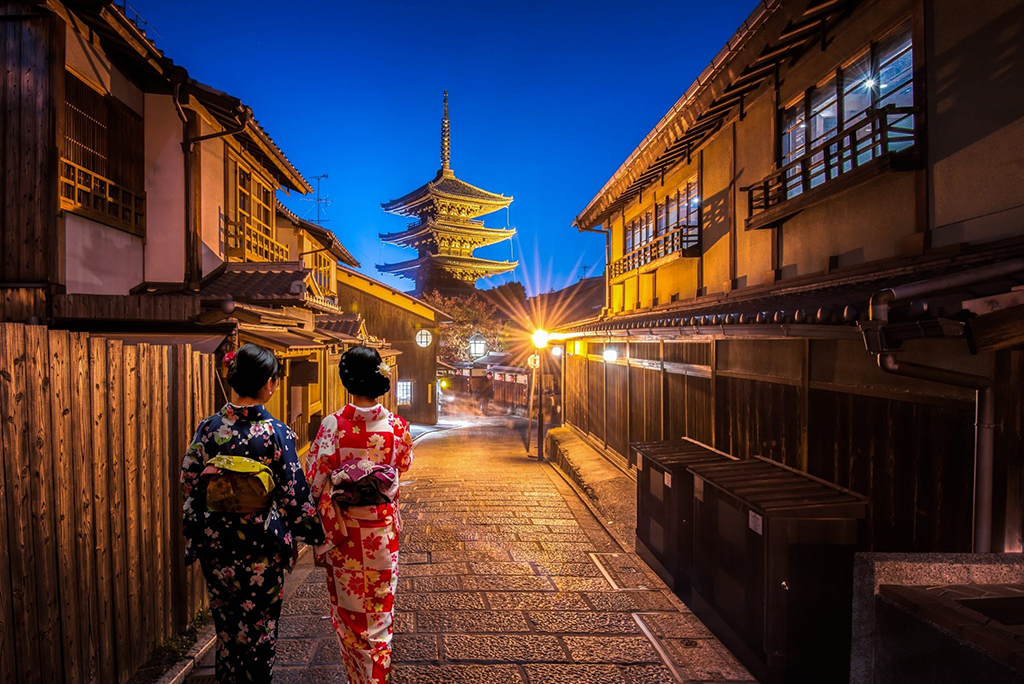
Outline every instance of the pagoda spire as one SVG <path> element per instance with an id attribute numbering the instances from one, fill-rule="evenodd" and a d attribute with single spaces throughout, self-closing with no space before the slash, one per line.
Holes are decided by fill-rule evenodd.
<path id="1" fill-rule="evenodd" d="M 444 99 L 443 116 L 441 130 L 441 168 L 442 172 L 446 172 L 450 171 L 450 125 L 448 113 L 448 93 L 446 89 L 444 92 Z"/>

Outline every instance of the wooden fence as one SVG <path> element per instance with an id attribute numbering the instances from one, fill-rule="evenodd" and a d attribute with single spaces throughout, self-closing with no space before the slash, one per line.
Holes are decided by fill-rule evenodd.
<path id="1" fill-rule="evenodd" d="M 10 323 L 0 324 L 0 415 L 2 434 L 0 491 L 0 680 L 12 682 L 126 682 L 152 653 L 156 645 L 179 630 L 205 605 L 205 587 L 197 567 L 184 568 L 179 475 L 181 456 L 199 420 L 213 411 L 214 360 L 186 346 L 130 345 L 85 334 Z"/>

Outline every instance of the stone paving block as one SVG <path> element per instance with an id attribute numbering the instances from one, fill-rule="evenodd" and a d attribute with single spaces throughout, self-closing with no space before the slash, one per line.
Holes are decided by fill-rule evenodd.
<path id="1" fill-rule="evenodd" d="M 540 635 L 489 635 L 485 634 L 463 635 L 449 635 L 442 636 L 444 653 L 444 658 L 448 660 L 513 662 L 517 663 L 534 661 L 553 662 L 567 662 L 567 655 L 558 639 L 554 636 Z"/>
<path id="2" fill-rule="evenodd" d="M 319 599 L 301 598 L 297 598 L 289 595 L 282 605 L 282 617 L 287 616 L 302 615 L 320 617 L 318 616 L 329 615 L 330 609 L 329 599 L 317 598 Z"/>
<path id="3" fill-rule="evenodd" d="M 494 591 L 555 591 L 555 586 L 547 577 L 532 575 L 467 575 L 460 578 L 462 589 L 467 590 Z"/>
<path id="4" fill-rule="evenodd" d="M 598 551 L 594 544 L 588 540 L 582 542 L 560 541 L 543 541 L 539 542 L 543 550 L 560 552 L 571 551 L 594 552 Z"/>
<path id="5" fill-rule="evenodd" d="M 536 574 L 532 565 L 526 562 L 473 562 L 468 564 L 471 573 L 483 575 L 532 575 Z"/>
<path id="6" fill-rule="evenodd" d="M 515 610 L 502 611 L 496 610 L 463 610 L 459 611 L 421 611 L 416 614 L 418 632 L 428 633 L 491 632 L 529 632 L 530 628 L 522 612 Z"/>
<path id="7" fill-rule="evenodd" d="M 512 560 L 521 561 L 527 561 L 543 563 L 585 563 L 591 560 L 587 552 L 582 550 L 572 549 L 568 550 L 553 551 L 549 550 L 539 551 L 530 551 L 510 550 Z"/>
<path id="8" fill-rule="evenodd" d="M 517 532 L 518 538 L 523 541 L 533 541 L 557 543 L 563 543 L 567 542 L 593 544 L 590 538 L 586 534 L 573 532 L 569 533 L 562 533 L 539 531 Z"/>
<path id="9" fill-rule="evenodd" d="M 504 610 L 586 610 L 590 608 L 584 601 L 580 594 L 560 592 L 510 592 L 506 593 L 486 593 L 486 599 L 491 609 Z"/>
<path id="10" fill-rule="evenodd" d="M 610 591 L 615 589 L 603 576 L 599 577 L 576 577 L 552 576 L 551 579 L 559 591 Z"/>
<path id="11" fill-rule="evenodd" d="M 275 667 L 274 684 L 347 684 L 348 680 L 343 668 L 332 666 L 314 666 L 312 667 Z"/>
<path id="12" fill-rule="evenodd" d="M 549 562 L 538 562 L 534 563 L 538 573 L 543 574 L 566 576 L 595 577 L 602 577 L 600 570 L 596 564 L 591 561 L 588 556 L 588 561 L 577 563 Z"/>
<path id="13" fill-rule="evenodd" d="M 407 551 L 400 548 L 399 556 L 400 562 L 407 567 L 412 564 L 427 563 L 429 562 L 429 558 L 425 552 L 417 552 Z"/>
<path id="14" fill-rule="evenodd" d="M 461 589 L 458 576 L 453 576 L 439 575 L 413 578 L 409 579 L 413 586 L 411 591 L 418 592 L 428 592 L 457 591 Z"/>
<path id="15" fill-rule="evenodd" d="M 458 562 L 445 562 L 417 564 L 408 565 L 404 563 L 404 559 L 400 553 L 400 560 L 398 572 L 400 577 L 443 576 L 465 574 L 469 571 L 466 563 Z"/>
<path id="16" fill-rule="evenodd" d="M 414 593 L 409 592 L 402 594 L 396 594 L 395 605 L 406 611 L 429 610 L 451 610 L 484 609 L 485 605 L 482 595 L 478 593 L 450 592 L 440 593 Z"/>
<path id="17" fill-rule="evenodd" d="M 418 630 L 415 629 L 416 617 L 414 613 L 402 611 L 395 611 L 394 616 L 393 629 L 394 633 L 411 633 Z"/>
<path id="18" fill-rule="evenodd" d="M 662 641 L 667 652 L 674 662 L 684 667 L 697 680 L 755 681 L 747 671 L 720 643 L 712 639 L 666 639 Z"/>
<path id="19" fill-rule="evenodd" d="M 343 667 L 340 642 L 336 635 L 332 638 L 326 638 L 318 641 L 313 655 L 312 662 L 319 665 L 334 664 Z"/>
<path id="20" fill-rule="evenodd" d="M 409 665 L 398 663 L 393 667 L 391 680 L 392 684 L 522 684 L 524 681 L 517 666 L 508 664 L 480 665 Z"/>
<path id="21" fill-rule="evenodd" d="M 393 659 L 397 661 L 436 661 L 438 657 L 438 648 L 437 637 L 433 635 L 417 634 L 395 634 L 393 638 Z"/>
<path id="22" fill-rule="evenodd" d="M 297 588 L 292 596 L 297 599 L 310 598 L 329 599 L 329 593 L 326 585 L 326 581 L 315 584 L 305 584 L 301 585 Z"/>
<path id="23" fill-rule="evenodd" d="M 465 542 L 465 549 L 470 551 L 475 550 L 488 550 L 519 551 L 536 552 L 541 549 L 540 542 L 503 541 L 499 542 L 489 541 L 478 541 L 476 542 Z"/>
<path id="24" fill-rule="evenodd" d="M 400 544 L 400 554 L 403 547 L 409 551 L 414 552 L 428 553 L 439 551 L 451 551 L 464 549 L 462 541 L 437 541 L 426 539 L 414 539 Z"/>
<path id="25" fill-rule="evenodd" d="M 629 683 L 634 684 L 663 684 L 670 683 L 674 681 L 671 671 L 665 665 L 624 665 L 620 668 Z"/>
<path id="26" fill-rule="evenodd" d="M 280 639 L 303 637 L 320 637 L 329 636 L 335 634 L 330 616 L 283 616 L 279 623 L 278 635 Z"/>
<path id="27" fill-rule="evenodd" d="M 641 634 L 640 628 L 630 613 L 617 612 L 566 611 L 531 611 L 527 615 L 537 631 L 546 633 L 611 634 Z"/>
<path id="28" fill-rule="evenodd" d="M 283 666 L 294 665 L 301 665 L 308 664 L 311 660 L 318 640 L 311 638 L 279 638 L 277 642 L 277 658 L 276 663 Z"/>
<path id="29" fill-rule="evenodd" d="M 644 636 L 565 636 L 564 641 L 574 661 L 579 662 L 636 664 L 637 663 L 661 663 L 659 656 L 650 642 Z"/>
<path id="30" fill-rule="evenodd" d="M 713 636 L 710 631 L 694 614 L 687 612 L 667 612 L 663 613 L 645 614 L 640 616 L 654 635 L 659 638 L 709 638 Z"/>
<path id="31" fill-rule="evenodd" d="M 325 568 L 315 567 L 307 576 L 303 581 L 303 584 L 325 584 L 326 582 L 327 573 Z"/>
<path id="32" fill-rule="evenodd" d="M 524 668 L 531 684 L 628 684 L 623 672 L 616 665 L 558 664 L 526 664 Z"/>
<path id="33" fill-rule="evenodd" d="M 557 526 L 570 526 L 579 527 L 574 517 L 566 518 L 536 518 L 530 518 L 534 524 L 541 525 L 546 525 L 554 527 Z"/>
<path id="34" fill-rule="evenodd" d="M 470 561 L 509 561 L 513 559 L 508 550 L 490 548 L 488 549 L 481 549 L 450 551 L 440 551 L 431 553 L 431 559 L 435 562 Z"/>
<path id="35" fill-rule="evenodd" d="M 603 611 L 667 611 L 675 609 L 673 603 L 660 592 L 648 591 L 623 591 L 619 592 L 584 592 L 586 597 L 596 610 Z"/>

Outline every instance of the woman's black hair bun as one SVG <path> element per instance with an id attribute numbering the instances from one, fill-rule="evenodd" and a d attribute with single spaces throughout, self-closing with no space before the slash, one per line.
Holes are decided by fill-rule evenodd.
<path id="1" fill-rule="evenodd" d="M 227 382 L 240 397 L 257 397 L 259 391 L 270 379 L 279 377 L 281 370 L 280 363 L 272 351 L 262 346 L 251 343 L 246 343 L 239 348 L 228 365 Z"/>
<path id="2" fill-rule="evenodd" d="M 375 349 L 364 346 L 357 346 L 350 349 L 343 354 L 339 363 L 339 373 L 343 386 L 352 395 L 372 398 L 376 398 L 386 394 L 390 391 L 391 383 L 389 375 L 381 372 L 383 363 L 379 352 Z"/>

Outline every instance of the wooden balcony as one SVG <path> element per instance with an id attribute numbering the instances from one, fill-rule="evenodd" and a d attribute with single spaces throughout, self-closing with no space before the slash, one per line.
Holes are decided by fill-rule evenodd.
<path id="1" fill-rule="evenodd" d="M 884 171 L 913 168 L 916 150 L 917 133 L 914 108 L 890 105 L 880 109 L 868 109 L 865 117 L 834 133 L 759 182 L 739 189 L 748 195 L 747 229 L 755 229 L 769 227 L 837 193 L 871 179 Z"/>
<path id="2" fill-rule="evenodd" d="M 108 179 L 62 157 L 60 161 L 60 208 L 117 228 L 141 237 L 145 236 L 146 201 L 145 193 L 137 193 L 130 191 Z"/>
<path id="3" fill-rule="evenodd" d="M 698 226 L 680 226 L 640 246 L 612 263 L 610 269 L 610 277 L 614 278 L 641 267 L 656 260 L 697 246 L 699 230 Z"/>
<path id="4" fill-rule="evenodd" d="M 227 257 L 249 262 L 285 262 L 289 260 L 289 248 L 285 245 L 247 224 L 235 226 L 229 224 L 226 234 L 226 243 L 225 252 Z"/>

